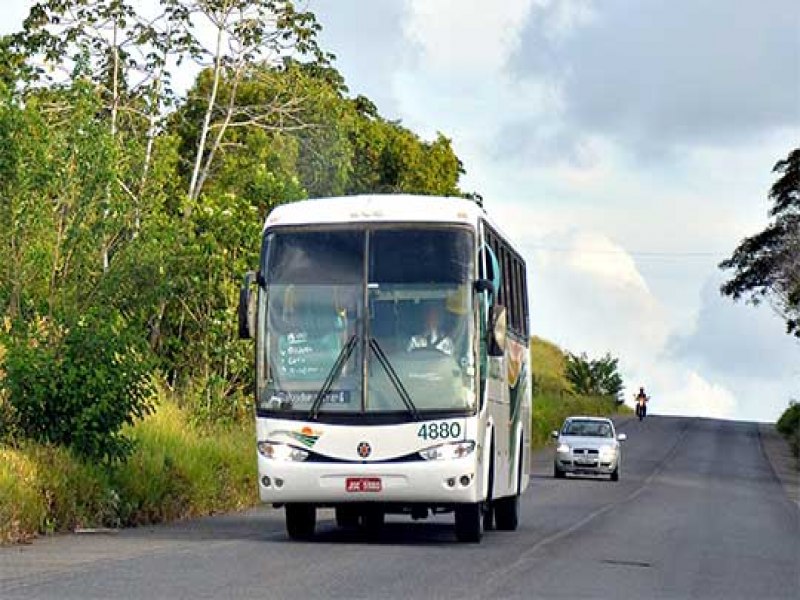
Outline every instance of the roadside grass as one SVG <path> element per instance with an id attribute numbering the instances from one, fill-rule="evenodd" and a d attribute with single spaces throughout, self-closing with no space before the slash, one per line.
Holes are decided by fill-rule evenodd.
<path id="1" fill-rule="evenodd" d="M 155 413 L 129 430 L 137 448 L 127 462 L 110 466 L 84 463 L 65 449 L 26 443 L 13 447 L 0 445 L 0 543 L 23 542 L 41 534 L 71 531 L 80 528 L 134 526 L 206 515 L 253 506 L 257 501 L 253 424 L 200 428 L 191 424 L 187 413 L 168 402 L 162 402 Z"/>
<path id="2" fill-rule="evenodd" d="M 121 500 L 119 512 L 122 525 L 140 525 L 193 517 L 252 506 L 257 500 L 254 424 L 199 427 L 192 425 L 186 412 L 169 403 L 163 403 L 155 414 L 135 427 L 132 433 L 138 447 L 127 462 L 112 472 L 112 483 Z"/>
<path id="3" fill-rule="evenodd" d="M 541 392 L 558 395 L 570 393 L 570 386 L 564 375 L 566 366 L 566 357 L 563 351 L 556 345 L 546 340 L 534 336 L 531 340 L 530 354 L 534 383 L 534 395 Z"/>

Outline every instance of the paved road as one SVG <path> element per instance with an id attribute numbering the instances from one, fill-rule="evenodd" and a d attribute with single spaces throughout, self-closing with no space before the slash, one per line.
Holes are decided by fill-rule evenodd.
<path id="1" fill-rule="evenodd" d="M 620 428 L 628 433 L 620 482 L 590 479 L 553 480 L 548 454 L 536 455 L 530 488 L 523 500 L 521 528 L 515 533 L 488 532 L 479 546 L 455 543 L 450 517 L 428 521 L 391 520 L 379 541 L 335 528 L 328 514 L 314 543 L 296 543 L 286 540 L 281 512 L 266 508 L 171 526 L 127 531 L 112 535 L 61 536 L 39 540 L 32 545 L 0 549 L 0 598 L 538 598 L 800 598 L 800 511 L 784 494 L 762 452 L 757 425 L 708 420 L 649 417 L 645 422 L 629 421 Z"/>

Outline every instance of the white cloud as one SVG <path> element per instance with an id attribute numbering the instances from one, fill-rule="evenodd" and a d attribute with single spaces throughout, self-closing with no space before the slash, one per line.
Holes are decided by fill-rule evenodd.
<path id="1" fill-rule="evenodd" d="M 651 414 L 694 416 L 729 419 L 737 416 L 738 409 L 736 396 L 722 384 L 710 382 L 693 370 L 689 369 L 684 370 L 667 367 L 649 375 L 648 380 L 654 382 L 654 385 L 648 385 L 648 393 L 654 394 L 648 407 Z"/>
<path id="2" fill-rule="evenodd" d="M 522 247 L 527 256 L 531 297 L 531 319 L 534 332 L 553 341 L 573 352 L 585 352 L 597 356 L 610 352 L 634 370 L 652 365 L 670 334 L 665 312 L 657 298 L 653 296 L 632 259 L 622 247 L 598 232 L 590 231 L 572 231 L 565 234 L 552 234 L 532 244 L 523 242 Z"/>
<path id="3" fill-rule="evenodd" d="M 533 0 L 506 0 L 500 5 L 494 5 L 481 0 L 408 0 L 409 14 L 404 26 L 407 38 L 419 44 L 422 50 L 422 59 L 427 69 L 451 73 L 466 70 L 472 72 L 494 72 L 505 64 L 509 56 L 517 47 L 521 28 L 530 9 Z"/>

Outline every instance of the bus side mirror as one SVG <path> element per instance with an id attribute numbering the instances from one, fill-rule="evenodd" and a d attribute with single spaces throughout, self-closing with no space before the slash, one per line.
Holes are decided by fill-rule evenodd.
<path id="1" fill-rule="evenodd" d="M 503 356 L 505 352 L 507 331 L 507 314 L 505 306 L 494 305 L 489 308 L 489 321 L 487 350 L 489 355 L 495 357 Z"/>
<path id="2" fill-rule="evenodd" d="M 239 293 L 238 316 L 238 333 L 240 339 L 253 339 L 255 331 L 256 295 L 252 293 L 252 286 L 254 282 L 260 279 L 255 271 L 250 271 L 245 274 L 244 281 Z"/>
<path id="3" fill-rule="evenodd" d="M 491 280 L 487 279 L 479 279 L 475 281 L 473 285 L 475 292 L 480 293 L 489 292 L 493 296 L 495 292 L 494 284 Z"/>

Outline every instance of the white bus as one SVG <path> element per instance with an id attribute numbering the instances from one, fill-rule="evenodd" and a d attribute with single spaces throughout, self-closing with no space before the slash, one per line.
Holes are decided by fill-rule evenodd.
<path id="1" fill-rule="evenodd" d="M 480 206 L 465 199 L 396 195 L 369 195 L 304 201 L 278 206 L 265 221 L 259 271 L 248 273 L 240 295 L 239 327 L 242 338 L 255 338 L 257 444 L 260 499 L 284 509 L 289 538 L 306 539 L 314 535 L 317 508 L 334 508 L 338 526 L 379 529 L 387 513 L 405 514 L 417 519 L 453 511 L 457 540 L 478 543 L 485 529 L 515 530 L 518 524 L 519 500 L 528 483 L 531 413 L 528 310 L 525 262 Z"/>

